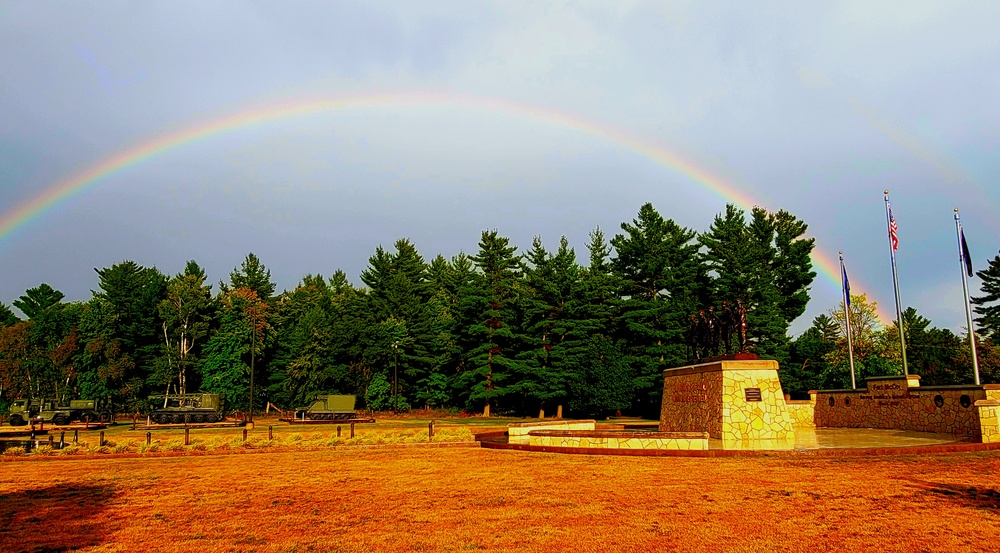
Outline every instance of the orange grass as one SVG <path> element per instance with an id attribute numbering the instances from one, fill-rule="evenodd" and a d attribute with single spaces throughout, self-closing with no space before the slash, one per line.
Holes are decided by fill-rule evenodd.
<path id="1" fill-rule="evenodd" d="M 337 449 L 175 457 L 57 459 L 0 463 L 0 552 L 104 551 L 187 552 L 522 551 L 653 551 L 676 550 L 783 551 L 815 550 L 950 551 L 995 550 L 1000 540 L 1000 453 L 861 458 L 803 458 L 785 457 L 705 459 L 583 456 L 484 450 L 476 448 L 415 448 Z"/>

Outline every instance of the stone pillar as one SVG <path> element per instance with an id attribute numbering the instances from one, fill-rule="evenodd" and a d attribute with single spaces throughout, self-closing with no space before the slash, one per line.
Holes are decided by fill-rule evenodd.
<path id="1" fill-rule="evenodd" d="M 1000 418 L 997 417 L 1000 415 L 1000 400 L 992 399 L 975 401 L 975 406 L 978 410 L 983 443 L 995 443 L 1000 442 Z"/>
<path id="2" fill-rule="evenodd" d="M 661 432 L 708 432 L 711 437 L 723 441 L 723 447 L 729 449 L 790 449 L 794 444 L 794 432 L 791 418 L 788 413 L 777 373 L 777 362 L 768 360 L 723 360 L 664 371 L 664 387 L 659 428 Z"/>

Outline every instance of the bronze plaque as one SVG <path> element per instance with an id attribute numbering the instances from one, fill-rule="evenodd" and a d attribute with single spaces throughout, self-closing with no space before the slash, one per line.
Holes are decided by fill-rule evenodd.
<path id="1" fill-rule="evenodd" d="M 745 402 L 758 402 L 762 401 L 762 397 L 761 392 L 759 388 L 745 388 Z"/>

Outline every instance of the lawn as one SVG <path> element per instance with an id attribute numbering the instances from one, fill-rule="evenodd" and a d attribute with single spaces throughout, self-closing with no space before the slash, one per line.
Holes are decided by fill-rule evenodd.
<path id="1" fill-rule="evenodd" d="M 835 550 L 946 551 L 994 550 L 1000 539 L 1000 453 L 857 458 L 806 458 L 784 457 L 713 459 L 603 457 L 413 446 L 372 448 L 329 448 L 206 455 L 64 458 L 0 462 L 0 552 L 107 551 L 180 552 L 254 551 L 263 552 L 405 551 L 613 551 L 704 550 L 762 551 Z"/>

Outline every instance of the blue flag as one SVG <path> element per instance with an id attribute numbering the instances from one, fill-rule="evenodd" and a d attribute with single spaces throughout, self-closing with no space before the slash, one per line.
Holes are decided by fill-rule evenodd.
<path id="1" fill-rule="evenodd" d="M 843 289 L 844 294 L 845 298 L 846 307 L 850 309 L 850 287 L 845 265 L 841 262 L 842 273 Z"/>
<path id="2" fill-rule="evenodd" d="M 960 228 L 960 238 L 962 251 L 961 253 L 963 257 L 966 270 L 969 277 L 973 277 L 973 268 L 971 258 L 964 234 L 964 229 Z"/>

